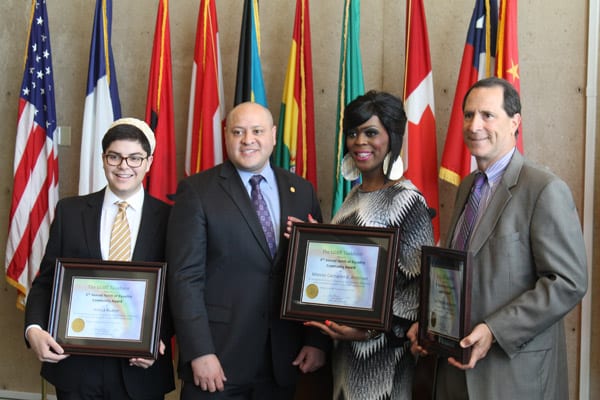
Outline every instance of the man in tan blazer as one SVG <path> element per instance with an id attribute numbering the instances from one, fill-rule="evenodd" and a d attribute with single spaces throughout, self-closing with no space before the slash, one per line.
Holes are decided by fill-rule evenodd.
<path id="1" fill-rule="evenodd" d="M 459 187 L 447 241 L 448 247 L 458 247 L 467 202 L 477 173 L 483 172 L 485 176 L 475 224 L 466 246 L 473 256 L 471 319 L 472 332 L 461 340 L 461 347 L 471 347 L 472 354 L 468 364 L 462 364 L 453 358 L 437 360 L 435 398 L 447 400 L 458 399 L 484 400 L 505 399 L 550 399 L 563 400 L 568 398 L 566 350 L 563 317 L 577 305 L 587 290 L 587 271 L 583 237 L 577 211 L 568 185 L 550 172 L 526 159 L 515 149 L 521 108 L 518 92 L 506 81 L 496 78 L 487 78 L 476 83 L 467 93 L 463 102 L 464 123 L 463 134 L 465 143 L 476 160 L 478 170 L 465 178 Z M 422 349 L 413 346 L 415 352 Z"/>

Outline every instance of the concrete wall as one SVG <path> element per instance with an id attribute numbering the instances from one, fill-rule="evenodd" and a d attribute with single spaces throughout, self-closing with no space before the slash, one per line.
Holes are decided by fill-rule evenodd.
<path id="1" fill-rule="evenodd" d="M 587 10 L 587 1 L 521 0 L 519 4 L 520 63 L 525 152 L 528 157 L 546 165 L 569 183 L 580 211 L 583 207 L 584 173 Z M 59 147 L 61 198 L 77 193 L 81 129 L 94 5 L 95 0 L 55 0 L 48 3 L 55 75 L 56 103 L 59 125 L 71 127 L 72 145 Z M 330 210 L 340 39 L 343 0 L 311 1 L 311 10 L 319 194 L 326 216 Z M 0 228 L 8 226 L 18 98 L 31 2 L 26 0 L 1 0 L 0 7 L 0 118 L 5 123 L 0 131 Z M 158 2 L 147 0 L 114 1 L 112 38 L 123 116 L 144 117 L 149 65 Z M 361 44 L 366 89 L 381 89 L 402 95 L 404 70 L 405 0 L 363 0 L 361 6 Z M 442 150 L 468 25 L 474 0 L 435 1 L 425 0 L 434 77 L 439 159 Z M 172 0 L 170 5 L 178 175 L 182 177 L 190 77 L 199 0 Z M 3 354 L 0 363 L 0 390 L 35 392 L 40 391 L 39 364 L 25 347 L 22 337 L 22 313 L 14 307 L 15 290 L 2 280 L 0 284 L 0 329 L 3 339 Z M 269 105 L 277 119 L 291 38 L 295 5 L 294 0 L 263 0 L 261 4 L 262 62 Z M 217 0 L 227 111 L 232 107 L 242 4 L 242 0 Z M 572 400 L 577 398 L 580 311 L 576 309 L 565 319 L 569 346 L 569 376 Z M 440 214 L 444 234 L 453 205 L 454 187 L 440 181 Z M 599 361 L 592 361 L 592 385 L 592 398 L 600 395 L 597 379 L 600 375 Z M 0 230 L 0 258 L 4 259 L 7 228 Z M 592 341 L 592 360 L 599 360 L 597 340 Z M 599 329 L 595 312 L 594 333 Z M 600 211 L 596 200 L 596 222 Z"/>

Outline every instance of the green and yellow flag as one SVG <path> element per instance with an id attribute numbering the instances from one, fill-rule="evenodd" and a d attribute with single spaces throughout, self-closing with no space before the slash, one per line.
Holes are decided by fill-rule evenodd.
<path id="1" fill-rule="evenodd" d="M 364 93 L 364 85 L 360 47 L 360 0 L 345 0 L 344 16 L 342 27 L 339 78 L 339 86 L 337 108 L 336 141 L 335 148 L 334 182 L 332 206 L 332 217 L 338 211 L 344 199 L 351 189 L 352 183 L 345 180 L 341 174 L 341 165 L 345 150 L 345 141 L 342 126 L 344 109 L 347 104 Z"/>

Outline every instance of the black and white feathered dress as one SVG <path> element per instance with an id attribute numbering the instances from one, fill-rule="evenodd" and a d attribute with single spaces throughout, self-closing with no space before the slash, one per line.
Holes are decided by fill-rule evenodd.
<path id="1" fill-rule="evenodd" d="M 394 295 L 392 331 L 371 340 L 363 341 L 337 341 L 333 355 L 334 399 L 356 400 L 411 399 L 411 387 L 415 361 L 409 349 L 411 343 L 404 337 L 410 325 L 418 318 L 421 245 L 433 245 L 433 233 L 430 215 L 424 198 L 415 186 L 408 180 L 403 180 L 391 186 L 372 192 L 362 192 L 358 186 L 351 191 L 331 222 L 337 224 L 377 227 L 401 227 L 401 234 Z"/>

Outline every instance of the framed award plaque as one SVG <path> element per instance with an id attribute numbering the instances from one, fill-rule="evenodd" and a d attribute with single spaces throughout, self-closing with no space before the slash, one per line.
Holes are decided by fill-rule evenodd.
<path id="1" fill-rule="evenodd" d="M 56 264 L 48 331 L 61 346 L 67 354 L 99 355 L 117 357 L 127 357 L 157 358 L 160 339 L 160 328 L 164 294 L 166 263 L 154 262 L 123 262 L 58 258 Z"/>
<path id="2" fill-rule="evenodd" d="M 318 321 L 329 320 L 351 326 L 384 331 L 390 328 L 394 278 L 396 269 L 399 232 L 396 228 L 376 228 L 326 224 L 298 223 L 293 226 L 289 247 L 281 313 L 282 318 L 307 321 L 312 320 Z"/>
<path id="3" fill-rule="evenodd" d="M 453 357 L 461 363 L 468 363 L 470 356 L 470 348 L 464 349 L 459 344 L 460 340 L 470 333 L 471 281 L 470 253 L 451 249 L 427 246 L 422 246 L 422 275 L 419 320 L 419 344 L 429 352 L 448 357 Z"/>

